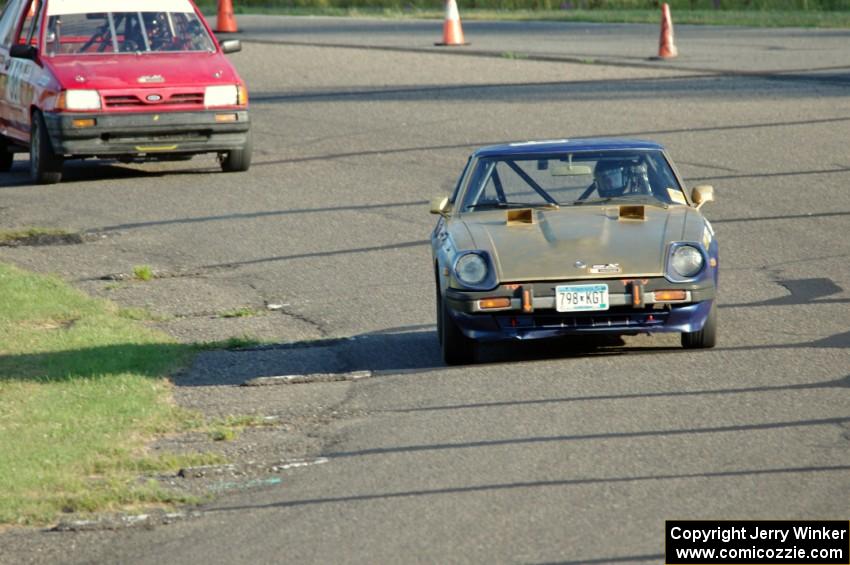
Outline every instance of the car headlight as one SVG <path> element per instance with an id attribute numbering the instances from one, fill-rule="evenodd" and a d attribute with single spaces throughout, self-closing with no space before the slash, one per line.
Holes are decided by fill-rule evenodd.
<path id="1" fill-rule="evenodd" d="M 691 278 L 698 274 L 702 269 L 705 263 L 703 255 L 700 250 L 691 245 L 682 245 L 675 248 L 672 253 L 670 261 L 670 266 L 676 275 L 686 278 Z"/>
<path id="2" fill-rule="evenodd" d="M 483 282 L 487 278 L 488 272 L 488 266 L 486 261 L 479 255 L 475 253 L 467 253 L 459 258 L 455 267 L 455 271 L 458 279 L 463 283 L 469 285 L 477 285 Z"/>
<path id="3" fill-rule="evenodd" d="M 96 90 L 81 90 L 75 89 L 65 91 L 61 93 L 60 98 L 59 107 L 66 110 L 101 110 L 101 98 L 100 93 Z"/>
<path id="4" fill-rule="evenodd" d="M 204 103 L 205 107 L 228 106 L 233 106 L 238 105 L 239 95 L 237 85 L 220 85 L 218 86 L 209 86 L 205 88 Z"/>

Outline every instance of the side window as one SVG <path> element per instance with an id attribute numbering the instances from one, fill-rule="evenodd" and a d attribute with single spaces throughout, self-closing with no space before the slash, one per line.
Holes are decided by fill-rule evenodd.
<path id="1" fill-rule="evenodd" d="M 29 44 L 35 45 L 38 39 L 37 30 L 37 23 L 40 11 L 39 0 L 32 0 L 32 1 L 27 10 L 27 14 L 24 21 L 15 43 L 22 45 Z"/>
<path id="2" fill-rule="evenodd" d="M 651 165 L 650 170 L 653 187 L 653 191 L 657 198 L 666 202 L 673 202 L 679 204 L 685 204 L 687 200 L 683 188 L 678 182 L 672 170 L 662 154 L 658 153 L 650 153 L 649 158 Z"/>
<path id="3" fill-rule="evenodd" d="M 20 6 L 24 0 L 10 0 L 5 6 L 0 17 L 0 47 L 9 48 L 12 42 L 12 36 L 16 30 L 17 16 L 20 11 Z"/>

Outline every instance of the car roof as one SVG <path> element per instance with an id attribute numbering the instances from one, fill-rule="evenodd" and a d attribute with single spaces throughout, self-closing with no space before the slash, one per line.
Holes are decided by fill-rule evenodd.
<path id="1" fill-rule="evenodd" d="M 519 142 L 488 146 L 480 148 L 474 152 L 474 156 L 479 157 L 557 153 L 583 151 L 630 150 L 665 150 L 662 145 L 652 141 L 631 139 L 609 138 L 587 138 L 583 139 L 568 139 Z"/>

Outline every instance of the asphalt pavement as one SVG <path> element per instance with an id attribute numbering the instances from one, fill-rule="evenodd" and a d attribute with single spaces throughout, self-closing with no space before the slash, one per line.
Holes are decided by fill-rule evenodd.
<path id="1" fill-rule="evenodd" d="M 665 519 L 846 519 L 850 486 L 850 162 L 849 31 L 675 27 L 680 58 L 653 62 L 659 33 L 653 26 L 537 23 L 465 22 L 469 48 L 437 49 L 441 22 L 240 16 L 244 50 L 232 58 L 251 89 L 255 163 L 247 174 L 222 174 L 211 156 L 172 165 L 69 164 L 65 183 L 30 187 L 23 158 L 0 181 L 0 228 L 51 227 L 89 234 L 82 245 L 0 248 L 0 259 L 42 272 L 56 273 L 88 292 L 161 315 L 160 327 L 186 342 L 250 335 L 278 344 L 268 349 L 201 358 L 179 387 L 211 387 L 241 395 L 238 383 L 248 378 L 296 373 L 371 371 L 372 377 L 352 382 L 296 385 L 327 390 L 334 409 L 350 416 L 329 419 L 317 440 L 324 464 L 290 469 L 275 486 L 237 490 L 204 505 L 195 519 L 151 529 L 15 536 L 0 560 L 135 563 L 593 563 L 662 562 Z M 713 351 L 684 352 L 675 336 L 639 336 L 599 348 L 576 347 L 563 341 L 486 348 L 477 366 L 443 368 L 435 336 L 432 276 L 427 239 L 434 222 L 426 207 L 430 197 L 449 191 L 472 148 L 499 141 L 616 135 L 664 142 L 689 184 L 714 184 L 718 201 L 703 208 L 721 240 L 719 342 Z M 148 283 L 119 281 L 138 264 L 151 265 L 158 276 Z M 219 314 L 240 307 L 254 308 L 256 316 L 224 317 Z"/>
<path id="2" fill-rule="evenodd" d="M 847 60 L 846 52 L 850 31 L 842 29 L 753 28 L 684 25 L 674 27 L 674 37 L 681 57 L 660 62 L 664 67 L 745 73 L 780 73 L 834 71 L 846 70 Z M 659 26 L 646 24 L 602 24 L 557 22 L 467 21 L 463 23 L 464 37 L 469 44 L 461 49 L 468 54 L 482 54 L 570 60 L 586 63 L 596 61 L 612 64 L 645 65 L 660 64 L 647 60 L 658 54 Z M 441 22 L 432 20 L 386 20 L 358 18 L 274 18 L 246 15 L 239 18 L 241 32 L 253 40 L 306 45 L 370 47 L 377 49 L 444 52 L 445 48 L 434 45 L 441 40 Z"/>

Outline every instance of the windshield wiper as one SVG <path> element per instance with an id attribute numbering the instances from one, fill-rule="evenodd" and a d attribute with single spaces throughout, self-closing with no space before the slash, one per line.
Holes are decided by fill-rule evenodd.
<path id="1" fill-rule="evenodd" d="M 603 204 L 611 201 L 614 197 L 606 197 L 608 198 L 587 199 L 581 200 L 577 200 L 572 203 L 574 206 L 590 204 Z"/>
<path id="2" fill-rule="evenodd" d="M 556 210 L 560 208 L 560 204 L 547 202 L 545 203 L 510 203 L 509 206 L 511 208 L 539 208 L 554 209 Z"/>
<path id="3" fill-rule="evenodd" d="M 538 208 L 559 209 L 560 205 L 553 203 L 524 203 L 512 202 L 508 203 L 504 202 L 486 202 L 488 203 L 477 204 L 468 206 L 467 209 L 486 209 L 491 208 L 502 209 L 525 208 Z"/>
<path id="4" fill-rule="evenodd" d="M 643 194 L 627 194 L 623 195 L 592 199 L 576 200 L 571 204 L 575 206 L 584 205 L 596 205 L 605 204 L 614 201 L 624 200 L 629 201 L 642 200 L 651 205 L 667 208 L 670 206 L 666 203 L 661 201 L 651 195 Z"/>

